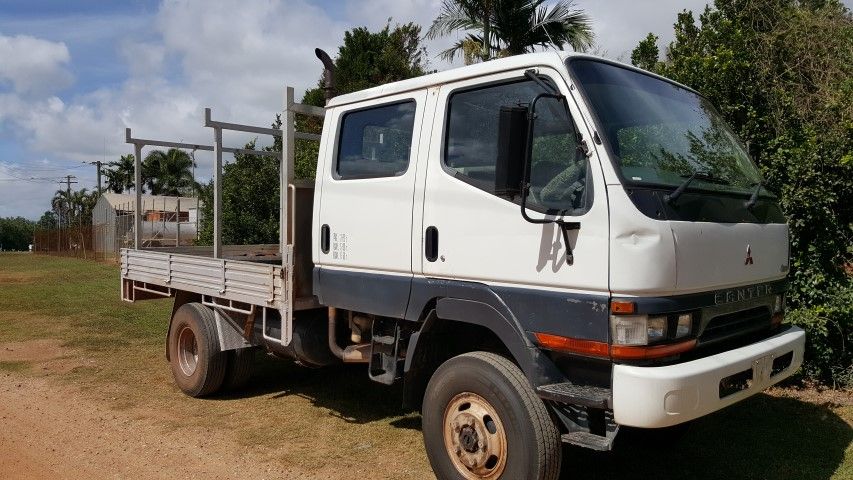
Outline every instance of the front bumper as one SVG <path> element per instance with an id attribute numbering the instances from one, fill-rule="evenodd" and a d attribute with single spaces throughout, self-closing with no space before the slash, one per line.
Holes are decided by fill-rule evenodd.
<path id="1" fill-rule="evenodd" d="M 663 367 L 642 367 L 616 364 L 613 368 L 613 403 L 614 419 L 617 424 L 645 428 L 659 428 L 679 424 L 708 414 L 735 403 L 763 390 L 793 374 L 802 364 L 805 341 L 805 332 L 796 326 L 757 343 L 692 361 Z M 749 377 L 749 370 L 752 374 L 746 388 L 721 398 L 721 381 L 739 373 Z M 784 356 L 792 352 L 791 364 L 783 370 L 773 373 L 773 360 Z"/>

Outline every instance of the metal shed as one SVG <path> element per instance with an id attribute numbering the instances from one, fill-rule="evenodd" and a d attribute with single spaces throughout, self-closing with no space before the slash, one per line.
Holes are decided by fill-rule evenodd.
<path id="1" fill-rule="evenodd" d="M 199 204 L 198 198 L 142 195 L 141 233 L 142 247 L 149 247 L 193 245 L 198 237 Z M 134 226 L 135 194 L 104 193 L 99 198 L 92 212 L 92 220 L 93 232 L 92 239 L 94 250 L 106 257 L 117 257 L 120 249 L 134 246 Z"/>

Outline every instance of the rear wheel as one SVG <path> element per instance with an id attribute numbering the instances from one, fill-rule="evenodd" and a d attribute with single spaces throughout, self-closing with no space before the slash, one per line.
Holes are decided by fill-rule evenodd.
<path id="1" fill-rule="evenodd" d="M 532 389 L 520 369 L 509 360 L 496 354 L 484 352 L 472 352 L 452 358 L 440 366 L 430 380 L 425 393 L 423 405 L 423 435 L 428 456 L 433 469 L 439 479 L 487 480 L 509 479 L 553 480 L 559 476 L 561 457 L 561 443 L 559 434 L 545 406 Z"/>
<path id="2" fill-rule="evenodd" d="M 169 355 L 172 373 L 178 387 L 186 394 L 193 397 L 201 397 L 215 392 L 222 386 L 227 362 L 226 356 L 220 349 L 215 323 L 214 313 L 208 308 L 198 303 L 187 303 L 178 308 L 172 319 L 168 340 Z"/>

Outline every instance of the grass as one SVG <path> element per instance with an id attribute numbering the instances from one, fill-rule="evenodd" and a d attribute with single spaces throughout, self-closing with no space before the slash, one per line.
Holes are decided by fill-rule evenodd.
<path id="1" fill-rule="evenodd" d="M 3 375 L 53 375 L 58 382 L 72 382 L 99 399 L 107 399 L 112 408 L 129 411 L 139 418 L 157 418 L 165 431 L 200 428 L 252 448 L 255 455 L 307 470 L 335 468 L 337 472 L 363 473 L 371 478 L 428 478 L 431 474 L 420 437 L 420 416 L 400 408 L 401 387 L 386 387 L 369 382 L 363 365 L 310 370 L 264 356 L 260 358 L 250 388 L 240 393 L 203 400 L 185 397 L 173 386 L 164 356 L 164 342 L 171 306 L 167 299 L 126 304 L 119 300 L 119 274 L 116 266 L 75 259 L 0 253 L 0 344 L 53 338 L 61 341 L 65 360 L 80 363 L 59 371 L 31 368 L 29 361 L 0 362 L 0 380 Z M 637 431 L 622 431 L 613 452 L 601 453 L 565 446 L 563 478 L 606 479 L 670 478 L 675 479 L 853 479 L 853 406 L 816 401 L 807 402 L 785 396 L 763 394 L 700 420 L 680 442 L 667 446 Z"/>

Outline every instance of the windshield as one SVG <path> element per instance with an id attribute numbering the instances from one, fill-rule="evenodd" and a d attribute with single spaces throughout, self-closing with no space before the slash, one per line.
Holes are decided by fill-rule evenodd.
<path id="1" fill-rule="evenodd" d="M 721 191 L 749 192 L 761 180 L 760 173 L 736 137 L 710 102 L 694 92 L 671 83 L 630 69 L 591 59 L 570 59 L 569 67 L 598 118 L 604 139 L 608 142 L 626 181 L 635 184 L 650 184 L 677 187 L 693 174 L 699 172 L 689 188 Z"/>

